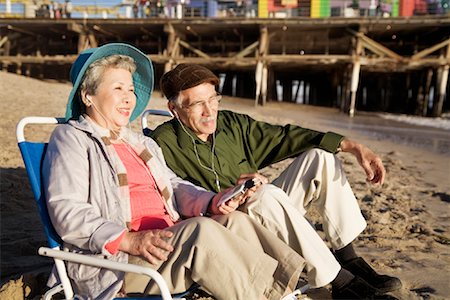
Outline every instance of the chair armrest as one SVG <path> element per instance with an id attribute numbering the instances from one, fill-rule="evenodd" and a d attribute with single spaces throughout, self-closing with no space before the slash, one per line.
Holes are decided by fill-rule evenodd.
<path id="1" fill-rule="evenodd" d="M 171 300 L 173 299 L 170 293 L 167 285 L 162 276 L 155 270 L 148 268 L 131 264 L 116 262 L 108 260 L 65 251 L 60 250 L 56 250 L 45 247 L 40 247 L 38 251 L 40 255 L 54 258 L 62 260 L 74 262 L 92 266 L 100 267 L 118 271 L 135 273 L 148 276 L 154 280 L 157 284 L 160 289 L 163 300 Z"/>
<path id="2" fill-rule="evenodd" d="M 151 131 L 148 127 L 148 121 L 147 119 L 149 115 L 153 115 L 169 117 L 173 117 L 173 116 L 170 111 L 153 109 L 149 109 L 144 111 L 141 117 L 141 129 L 142 129 L 144 133 Z"/>

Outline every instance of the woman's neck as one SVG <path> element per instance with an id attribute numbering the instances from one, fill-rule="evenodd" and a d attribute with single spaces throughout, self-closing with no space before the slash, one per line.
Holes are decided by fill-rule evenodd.
<path id="1" fill-rule="evenodd" d="M 87 120 L 89 120 L 94 126 L 95 127 L 102 132 L 105 131 L 105 132 L 108 131 L 109 133 L 109 138 L 112 143 L 117 143 L 115 144 L 121 143 L 123 142 L 120 136 L 120 131 L 121 133 L 122 128 L 114 129 L 115 130 L 106 127 L 102 124 L 101 124 L 88 115 L 86 114 L 85 116 Z"/>

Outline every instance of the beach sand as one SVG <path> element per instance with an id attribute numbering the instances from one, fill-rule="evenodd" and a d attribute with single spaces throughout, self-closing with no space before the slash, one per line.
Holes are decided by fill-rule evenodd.
<path id="1" fill-rule="evenodd" d="M 355 124 L 366 119 L 375 124 L 383 121 L 372 114 L 358 114 L 353 121 L 335 109 L 283 103 L 270 103 L 263 107 L 255 108 L 252 100 L 224 98 L 222 108 L 250 114 L 257 119 L 280 124 L 292 123 L 323 131 L 338 131 L 367 145 L 381 156 L 388 172 L 385 184 L 381 187 L 367 184 L 362 169 L 351 155 L 340 153 L 340 158 L 369 225 L 355 242 L 356 250 L 381 273 L 398 276 L 403 281 L 403 288 L 392 294 L 402 299 L 450 299 L 450 176 L 450 155 L 431 151 L 425 147 L 418 147 L 399 143 L 355 129 Z M 23 116 L 63 116 L 67 97 L 70 90 L 70 84 L 37 80 L 2 72 L 0 76 L 0 110 L 2 114 L 0 130 L 3 138 L 1 150 L 1 181 L 0 226 L 1 239 L 0 268 L 2 284 L 0 299 L 39 298 L 52 262 L 37 255 L 37 248 L 45 244 L 45 238 L 15 137 L 15 126 Z M 33 127 L 25 133 L 34 140 L 46 138 L 53 128 L 47 127 L 42 130 Z M 274 179 L 289 161 L 285 161 L 264 169 L 263 174 Z M 148 108 L 165 109 L 165 102 L 156 91 Z M 327 288 L 323 288 L 309 294 L 314 299 L 331 298 Z M 314 212 L 310 215 L 313 224 L 320 230 L 319 220 Z M 139 131 L 139 123 L 134 121 L 133 128 Z M 406 130 L 412 126 L 397 124 Z M 159 118 L 149 123 L 162 122 Z"/>

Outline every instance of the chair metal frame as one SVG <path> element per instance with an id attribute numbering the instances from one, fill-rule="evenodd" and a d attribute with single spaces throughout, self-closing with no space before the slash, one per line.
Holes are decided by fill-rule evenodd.
<path id="1" fill-rule="evenodd" d="M 159 272 L 153 269 L 131 264 L 115 262 L 105 259 L 91 257 L 62 250 L 62 241 L 54 229 L 49 217 L 47 210 L 45 198 L 41 181 L 41 169 L 42 163 L 47 147 L 47 142 L 30 142 L 25 139 L 24 131 L 26 126 L 32 124 L 61 124 L 65 123 L 65 118 L 43 117 L 25 117 L 18 122 L 16 129 L 16 135 L 19 147 L 25 166 L 39 212 L 43 224 L 49 247 L 39 247 L 38 254 L 53 258 L 60 281 L 60 283 L 53 287 L 43 296 L 44 300 L 50 299 L 56 294 L 63 291 L 66 299 L 74 299 L 77 297 L 74 293 L 69 279 L 67 273 L 64 261 L 69 261 L 118 271 L 135 273 L 148 276 L 155 281 L 161 291 L 161 296 L 149 296 L 145 299 L 161 299 L 165 300 L 176 299 L 181 299 L 193 289 L 190 289 L 183 293 L 172 296 L 164 279 Z"/>
<path id="2" fill-rule="evenodd" d="M 148 127 L 148 117 L 149 115 L 153 115 L 169 117 L 173 118 L 173 114 L 170 112 L 165 110 L 149 109 L 143 112 L 141 116 L 141 125 L 142 133 L 147 136 L 151 133 L 152 130 Z"/>

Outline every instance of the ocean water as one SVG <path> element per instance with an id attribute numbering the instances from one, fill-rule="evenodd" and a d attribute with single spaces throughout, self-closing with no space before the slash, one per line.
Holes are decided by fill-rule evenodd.
<path id="1" fill-rule="evenodd" d="M 379 140 L 388 140 L 392 142 L 417 148 L 425 149 L 431 152 L 439 154 L 443 154 L 450 157 L 450 119 L 445 117 L 439 118 L 428 118 L 415 116 L 388 114 L 390 113 L 377 113 L 379 114 L 359 112 L 353 119 L 343 115 L 336 118 L 332 118 L 325 121 L 332 128 L 336 128 L 335 131 L 339 132 L 339 128 L 344 129 L 356 130 L 361 134 Z"/>
<path id="2" fill-rule="evenodd" d="M 417 125 L 432 127 L 447 130 L 450 135 L 450 114 L 445 114 L 441 117 L 437 118 L 433 118 L 398 114 L 380 113 L 379 116 L 384 119 L 394 120 L 400 122 Z"/>

